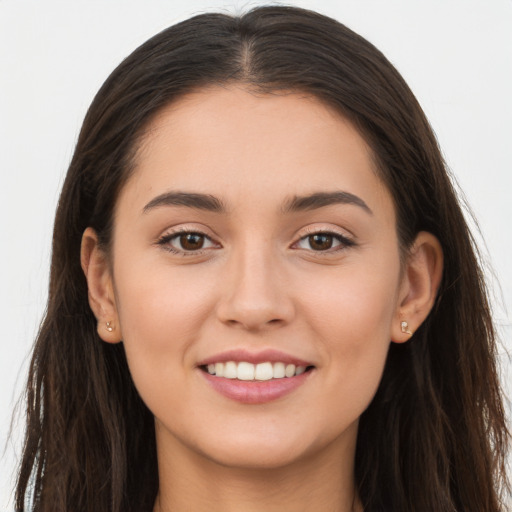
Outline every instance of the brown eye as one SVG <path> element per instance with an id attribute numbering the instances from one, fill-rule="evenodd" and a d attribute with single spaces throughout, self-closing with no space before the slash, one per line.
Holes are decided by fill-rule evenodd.
<path id="1" fill-rule="evenodd" d="M 321 252 L 333 252 L 356 245 L 353 241 L 337 233 L 325 232 L 318 232 L 306 236 L 300 239 L 296 245 L 297 248 Z"/>
<path id="2" fill-rule="evenodd" d="M 333 236 L 328 234 L 315 234 L 308 237 L 309 244 L 312 249 L 318 251 L 327 250 L 331 248 L 333 244 Z"/>
<path id="3" fill-rule="evenodd" d="M 198 250 L 204 247 L 205 238 L 203 235 L 196 233 L 186 233 L 179 236 L 179 241 L 182 249 L 189 251 Z"/>
<path id="4" fill-rule="evenodd" d="M 184 231 L 182 232 L 166 234 L 158 240 L 158 245 L 162 246 L 173 253 L 180 254 L 193 254 L 197 251 L 198 255 L 203 250 L 216 248 L 220 247 L 209 237 L 201 232 L 189 232 Z"/>

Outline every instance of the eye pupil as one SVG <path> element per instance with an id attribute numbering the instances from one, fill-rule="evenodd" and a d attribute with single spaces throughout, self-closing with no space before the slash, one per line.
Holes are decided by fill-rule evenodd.
<path id="1" fill-rule="evenodd" d="M 311 248 L 318 251 L 322 250 L 326 250 L 331 248 L 333 243 L 333 236 L 328 234 L 315 234 L 309 236 L 309 243 Z"/>
<path id="2" fill-rule="evenodd" d="M 201 249 L 204 244 L 204 236 L 200 234 L 194 233 L 188 233 L 180 235 L 180 243 L 182 248 L 186 250 L 194 250 Z"/>

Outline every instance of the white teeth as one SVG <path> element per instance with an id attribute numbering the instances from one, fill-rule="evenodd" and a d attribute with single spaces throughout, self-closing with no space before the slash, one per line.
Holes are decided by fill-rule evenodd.
<path id="1" fill-rule="evenodd" d="M 284 378 L 285 376 L 285 367 L 284 363 L 278 362 L 273 364 L 273 378 Z"/>
<path id="2" fill-rule="evenodd" d="M 295 375 L 299 375 L 305 372 L 306 368 L 305 366 L 299 366 L 296 368 Z"/>
<path id="3" fill-rule="evenodd" d="M 273 368 L 272 363 L 268 362 L 264 362 L 266 363 L 261 363 L 256 365 L 255 372 L 255 379 L 260 381 L 269 380 L 273 378 Z"/>
<path id="4" fill-rule="evenodd" d="M 288 364 L 285 369 L 285 375 L 286 377 L 290 377 L 294 376 L 295 372 L 295 365 L 291 364 Z"/>
<path id="5" fill-rule="evenodd" d="M 226 378 L 233 379 L 237 378 L 237 366 L 235 362 L 231 361 L 225 363 L 223 376 Z"/>
<path id="6" fill-rule="evenodd" d="M 225 363 L 215 363 L 215 374 L 218 376 L 223 376 L 224 364 Z"/>
<path id="7" fill-rule="evenodd" d="M 256 367 L 252 364 L 247 362 L 240 362 L 239 364 L 238 362 L 237 373 L 237 377 L 239 380 L 243 380 L 245 381 L 250 380 L 254 380 L 255 368 Z"/>
<path id="8" fill-rule="evenodd" d="M 270 363 L 272 362 L 265 362 L 254 365 L 248 362 L 241 362 L 237 363 L 233 361 L 229 361 L 224 363 L 207 364 L 207 370 L 209 374 L 230 379 L 236 379 L 246 381 L 258 380 L 259 381 L 264 381 L 272 379 L 278 379 L 286 377 L 291 377 L 300 375 L 306 371 L 306 366 L 296 366 L 292 364 L 286 364 L 282 362 Z"/>

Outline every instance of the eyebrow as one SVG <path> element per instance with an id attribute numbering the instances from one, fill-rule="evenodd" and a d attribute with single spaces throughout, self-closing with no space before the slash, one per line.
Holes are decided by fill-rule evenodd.
<path id="1" fill-rule="evenodd" d="M 344 191 L 336 191 L 332 192 L 319 192 L 304 196 L 295 196 L 285 203 L 283 207 L 283 213 L 288 213 L 312 210 L 336 204 L 348 204 L 357 206 L 361 208 L 370 215 L 374 215 L 372 211 L 364 201 L 359 197 L 351 193 Z"/>
<path id="2" fill-rule="evenodd" d="M 226 208 L 220 200 L 214 196 L 208 194 L 181 192 L 167 192 L 156 197 L 144 206 L 143 213 L 146 213 L 155 208 L 163 206 L 183 206 L 196 209 L 219 213 L 226 212 Z"/>
<path id="3" fill-rule="evenodd" d="M 318 209 L 324 207 L 337 204 L 348 204 L 358 206 L 371 215 L 373 215 L 372 211 L 364 201 L 359 197 L 351 193 L 344 191 L 335 191 L 333 192 L 319 192 L 303 196 L 294 196 L 285 202 L 281 210 L 284 214 Z M 143 214 L 155 208 L 165 206 L 183 206 L 195 209 L 217 213 L 225 213 L 227 209 L 222 201 L 213 195 L 208 194 L 170 191 L 157 196 L 144 206 L 143 210 Z"/>

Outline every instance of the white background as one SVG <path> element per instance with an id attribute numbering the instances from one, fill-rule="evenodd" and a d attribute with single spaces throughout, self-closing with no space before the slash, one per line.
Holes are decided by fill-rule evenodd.
<path id="1" fill-rule="evenodd" d="M 11 475 L 19 450 L 20 427 L 15 427 L 11 441 L 7 442 L 11 413 L 25 381 L 28 354 L 45 306 L 52 224 L 58 194 L 85 111 L 97 89 L 122 58 L 158 31 L 193 14 L 215 10 L 237 12 L 262 2 L 216 1 L 130 1 L 124 0 L 40 1 L 0 0 L 0 323 L 3 327 L 0 362 L 0 511 L 12 509 Z M 399 69 L 423 106 L 437 135 L 446 158 L 479 221 L 485 243 L 477 234 L 486 262 L 494 271 L 495 278 L 489 273 L 494 294 L 495 315 L 504 344 L 499 348 L 503 367 L 503 384 L 512 392 L 512 370 L 505 349 L 512 353 L 512 227 L 512 128 L 512 0 L 432 0 L 423 3 L 406 0 L 299 0 L 294 3 L 333 16 L 376 44 Z"/>

